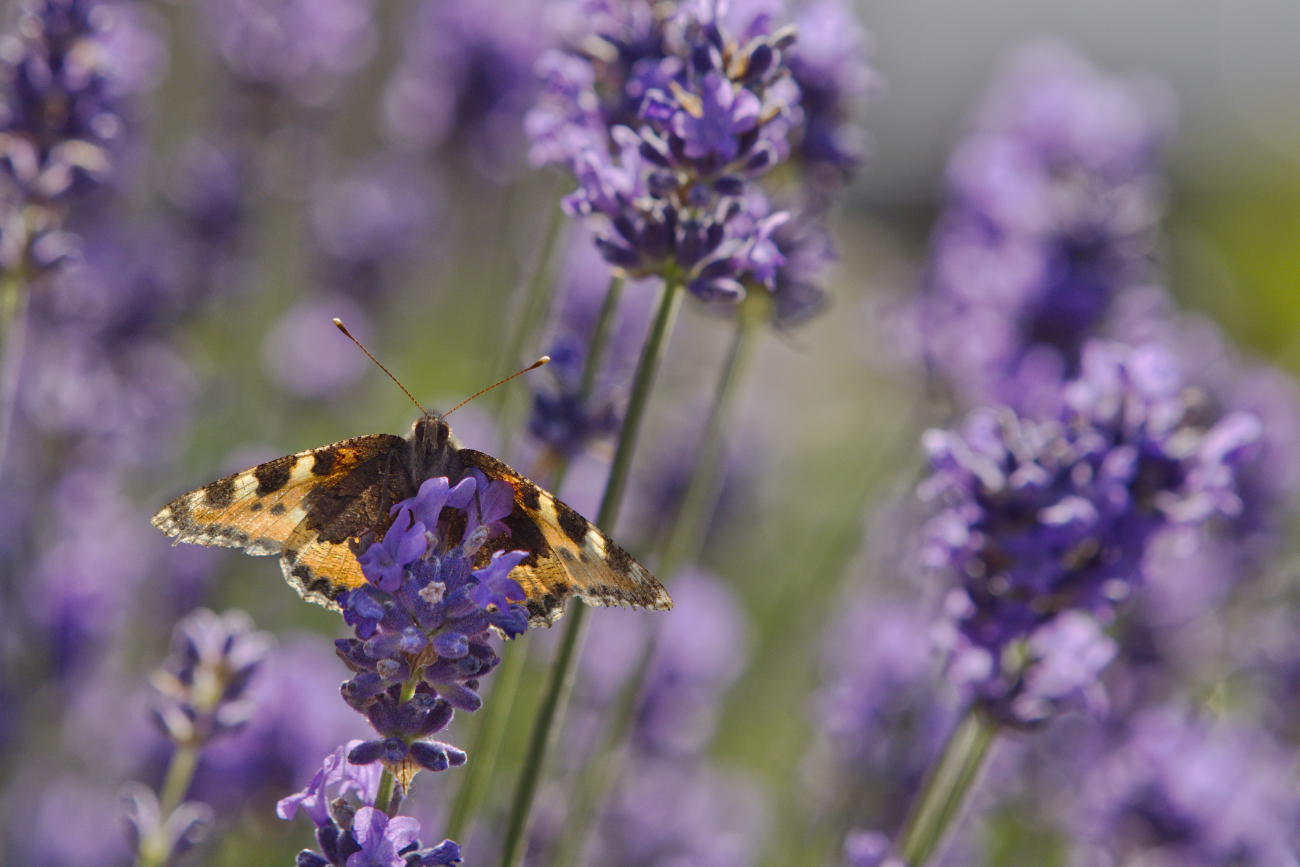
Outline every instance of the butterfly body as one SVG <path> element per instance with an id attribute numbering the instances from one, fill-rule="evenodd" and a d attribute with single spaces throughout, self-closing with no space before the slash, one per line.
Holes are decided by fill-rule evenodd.
<path id="1" fill-rule="evenodd" d="M 339 594 L 366 582 L 348 541 L 370 532 L 380 539 L 391 523 L 391 505 L 414 496 L 425 479 L 446 475 L 452 485 L 475 468 L 492 481 L 507 481 L 514 490 L 514 509 L 503 522 L 510 532 L 490 539 L 477 555 L 485 562 L 495 550 L 527 550 L 528 556 L 511 574 L 525 590 L 531 625 L 549 625 L 559 618 L 570 595 L 594 605 L 620 605 L 658 609 L 671 608 L 671 599 L 653 575 L 578 513 L 492 456 L 459 447 L 442 417 L 432 414 L 417 419 L 409 437 L 375 433 L 289 455 L 226 477 L 173 500 L 153 517 L 153 524 L 180 542 L 240 548 L 253 555 L 278 555 L 287 581 L 306 599 L 337 610 Z"/>

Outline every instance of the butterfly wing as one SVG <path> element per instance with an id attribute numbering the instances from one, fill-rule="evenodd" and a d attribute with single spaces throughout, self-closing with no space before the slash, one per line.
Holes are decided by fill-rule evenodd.
<path id="1" fill-rule="evenodd" d="M 365 580 L 346 540 L 372 528 L 381 536 L 391 519 L 387 510 L 395 502 L 412 495 L 415 490 L 406 458 L 410 444 L 400 436 L 376 433 L 293 454 L 226 477 L 173 500 L 153 517 L 152 523 L 180 542 L 240 548 L 252 555 L 279 555 L 286 579 L 304 598 L 335 609 L 334 599 L 345 590 L 362 584 Z"/>
<path id="2" fill-rule="evenodd" d="M 672 599 L 655 577 L 594 525 L 571 508 L 490 455 L 463 448 L 457 454 L 461 467 L 480 469 L 489 479 L 508 481 L 514 488 L 514 509 L 504 521 L 511 535 L 492 538 L 479 555 L 485 559 L 495 550 L 526 550 L 529 555 L 511 574 L 526 592 L 531 626 L 550 625 L 562 615 L 567 598 L 575 595 L 590 605 L 643 607 L 663 611 L 672 608 Z"/>

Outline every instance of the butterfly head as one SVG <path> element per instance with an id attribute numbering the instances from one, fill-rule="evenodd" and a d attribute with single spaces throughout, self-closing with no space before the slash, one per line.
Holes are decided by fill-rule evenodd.
<path id="1" fill-rule="evenodd" d="M 452 436 L 449 424 L 438 413 L 427 413 L 414 423 L 410 439 L 415 463 L 421 479 L 446 474 L 451 462 L 451 457 L 460 448 Z"/>

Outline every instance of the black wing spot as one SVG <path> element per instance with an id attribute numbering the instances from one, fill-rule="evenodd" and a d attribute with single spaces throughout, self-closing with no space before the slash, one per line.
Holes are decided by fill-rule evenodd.
<path id="1" fill-rule="evenodd" d="M 337 454 L 336 449 L 329 448 L 327 449 L 319 450 L 313 453 L 314 458 L 311 472 L 315 475 L 327 475 L 331 473 L 336 462 Z"/>
<path id="2" fill-rule="evenodd" d="M 263 504 L 259 502 L 253 502 L 249 508 L 249 512 L 260 512 L 263 508 Z"/>
<path id="3" fill-rule="evenodd" d="M 583 545 L 586 541 L 588 530 L 591 526 L 589 522 L 570 507 L 557 500 L 554 504 L 558 515 L 560 528 L 568 538 L 578 545 Z"/>
<path id="4" fill-rule="evenodd" d="M 521 479 L 516 485 L 523 505 L 530 510 L 535 512 L 540 510 L 541 506 L 541 494 L 540 490 L 537 486 L 526 480 Z"/>
<path id="5" fill-rule="evenodd" d="M 235 483 L 234 477 L 228 477 L 203 487 L 206 504 L 219 509 L 228 507 L 234 501 Z"/>
<path id="6" fill-rule="evenodd" d="M 631 575 L 635 570 L 636 563 L 631 556 L 615 543 L 606 538 L 605 542 L 606 556 L 605 560 L 611 570 L 620 575 Z"/>
<path id="7" fill-rule="evenodd" d="M 284 514 L 286 511 L 286 506 L 282 503 L 276 503 L 269 510 L 271 514 L 276 516 Z M 260 509 L 260 503 L 255 505 Z"/>
<path id="8" fill-rule="evenodd" d="M 258 466 L 254 471 L 254 475 L 258 482 L 256 493 L 259 497 L 283 489 L 288 483 L 297 458 L 291 455 Z"/>

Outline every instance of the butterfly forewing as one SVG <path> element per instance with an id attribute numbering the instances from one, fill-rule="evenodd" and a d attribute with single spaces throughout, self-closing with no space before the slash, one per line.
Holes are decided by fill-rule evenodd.
<path id="1" fill-rule="evenodd" d="M 360 437 L 286 456 L 226 477 L 173 500 L 153 517 L 152 523 L 180 542 L 240 548 L 253 555 L 279 554 L 286 578 L 306 598 L 334 608 L 333 599 L 342 591 L 365 581 L 346 540 L 370 528 L 382 535 L 388 513 L 383 504 L 410 496 L 411 480 L 397 459 L 405 453 L 406 440 L 395 435 L 379 434 Z"/>

